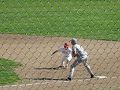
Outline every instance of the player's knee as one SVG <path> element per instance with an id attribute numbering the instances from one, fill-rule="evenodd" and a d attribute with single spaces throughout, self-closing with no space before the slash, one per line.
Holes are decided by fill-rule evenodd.
<path id="1" fill-rule="evenodd" d="M 86 68 L 90 68 L 90 67 L 87 63 L 85 66 Z"/>
<path id="2" fill-rule="evenodd" d="M 75 68 L 75 66 L 73 65 L 71 65 L 71 68 Z"/>
<path id="3" fill-rule="evenodd" d="M 87 67 L 89 66 L 85 65 L 83 66 Z"/>
<path id="4" fill-rule="evenodd" d="M 86 63 L 83 64 L 85 65 L 83 66 L 88 67 L 88 64 Z"/>

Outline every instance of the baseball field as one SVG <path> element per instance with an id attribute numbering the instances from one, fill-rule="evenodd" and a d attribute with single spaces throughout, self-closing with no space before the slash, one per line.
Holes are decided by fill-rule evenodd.
<path id="1" fill-rule="evenodd" d="M 87 1 L 79 0 L 64 0 L 66 1 L 58 0 L 60 1 L 52 0 L 20 0 L 22 1 L 16 0 L 1 0 L 0 3 L 0 47 L 0 90 L 63 90 L 120 90 L 120 41 L 120 19 L 119 21 L 120 16 L 120 12 L 119 8 L 120 0 L 105 0 L 107 1 L 102 0 L 98 1 L 99 0 L 85 0 Z M 59 69 L 57 68 L 60 64 L 62 58 L 60 53 L 58 53 L 51 58 L 51 53 L 63 45 L 64 43 L 69 41 L 73 37 L 77 38 L 79 44 L 83 46 L 88 53 L 89 57 L 89 63 L 92 69 L 96 76 L 105 76 L 105 78 L 92 78 L 92 80 L 83 65 L 81 64 L 76 68 L 74 77 L 72 81 L 65 81 L 69 71 L 69 68 L 65 69 Z M 70 64 L 71 65 L 74 60 L 73 59 Z"/>

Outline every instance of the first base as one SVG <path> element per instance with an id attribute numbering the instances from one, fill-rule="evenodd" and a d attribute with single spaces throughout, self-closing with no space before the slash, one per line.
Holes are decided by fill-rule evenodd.
<path id="1" fill-rule="evenodd" d="M 95 78 L 103 79 L 108 77 L 106 76 L 95 76 Z"/>

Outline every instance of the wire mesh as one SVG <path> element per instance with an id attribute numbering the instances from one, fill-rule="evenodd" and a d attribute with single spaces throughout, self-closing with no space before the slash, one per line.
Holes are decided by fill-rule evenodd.
<path id="1" fill-rule="evenodd" d="M 0 3 L 0 46 L 0 60 L 4 58 L 9 60 L 13 60 L 23 65 L 14 69 L 15 74 L 21 79 L 13 82 L 3 83 L 4 81 L 8 81 L 6 77 L 3 80 L 3 76 L 6 76 L 10 74 L 3 74 L 3 69 L 0 69 L 0 89 L 3 90 L 48 90 L 46 89 L 53 90 L 75 90 L 79 89 L 86 90 L 120 90 L 120 60 L 119 62 L 120 56 L 120 36 L 119 38 L 120 30 L 120 22 L 119 20 L 120 16 L 120 12 L 119 7 L 120 1 L 118 0 L 75 0 L 21 0 L 23 1 L 17 0 L 1 0 Z M 97 76 L 106 76 L 106 78 L 90 78 L 90 76 L 87 72 L 84 66 L 81 64 L 75 68 L 74 78 L 70 81 L 66 80 L 69 72 L 71 64 L 76 60 L 73 57 L 67 69 L 59 69 L 58 66 L 60 65 L 62 58 L 62 53 L 57 53 L 51 57 L 51 55 L 54 51 L 63 46 L 65 42 L 69 42 L 69 40 L 74 37 L 78 39 L 78 43 L 87 51 L 89 58 L 88 62 L 96 77 Z M 3 68 L 3 63 L 0 63 L 0 68 Z M 9 79 L 13 81 L 12 74 Z"/>

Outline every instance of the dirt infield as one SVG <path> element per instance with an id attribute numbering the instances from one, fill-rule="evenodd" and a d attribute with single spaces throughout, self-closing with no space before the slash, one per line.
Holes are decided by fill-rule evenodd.
<path id="1" fill-rule="evenodd" d="M 63 90 L 113 90 L 120 90 L 120 42 L 112 41 L 93 40 L 79 39 L 79 43 L 83 46 L 88 53 L 89 55 L 89 63 L 95 75 L 100 76 L 105 76 L 108 78 L 100 79 L 96 78 L 92 79 L 91 80 L 89 75 L 85 69 L 82 64 L 77 67 L 75 73 L 74 77 L 72 81 L 67 81 L 65 80 L 68 74 L 70 68 L 66 69 L 57 69 L 60 63 L 61 59 L 61 55 L 62 54 L 58 53 L 51 58 L 51 53 L 55 50 L 63 45 L 63 43 L 70 40 L 70 38 L 56 37 L 31 36 L 11 35 L 0 35 L 0 57 L 11 59 L 15 59 L 18 62 L 22 63 L 24 65 L 16 70 L 18 74 L 23 80 L 22 82 L 17 84 L 11 85 L 0 86 L 0 90 Z M 73 59 L 71 63 L 74 61 Z"/>

